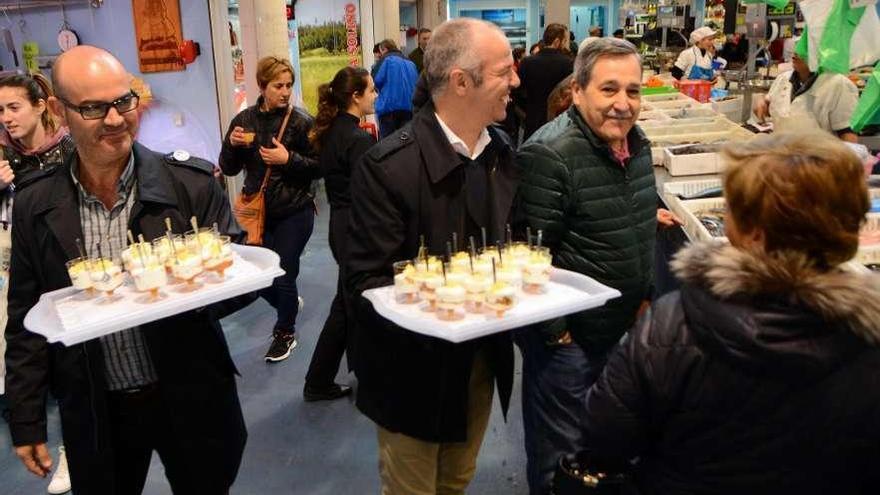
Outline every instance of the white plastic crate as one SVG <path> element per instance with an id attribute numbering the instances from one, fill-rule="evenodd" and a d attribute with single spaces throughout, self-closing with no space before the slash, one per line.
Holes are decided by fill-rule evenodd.
<path id="1" fill-rule="evenodd" d="M 855 258 L 859 262 L 863 264 L 880 264 L 880 243 L 870 245 L 860 246 Z M 867 216 L 867 221 L 862 230 L 880 230 L 880 214 L 876 213 L 869 213 Z M 876 189 L 871 191 L 877 191 Z"/>
<path id="2" fill-rule="evenodd" d="M 675 150 L 685 149 L 694 146 L 707 146 L 705 145 L 682 145 L 680 146 L 673 146 L 664 148 L 664 154 L 663 165 L 671 176 L 702 175 L 722 173 L 724 166 L 720 153 L 716 151 L 701 153 L 696 153 L 683 155 L 679 154 L 675 154 Z"/>
<path id="3" fill-rule="evenodd" d="M 713 237 L 697 217 L 698 213 L 717 208 L 724 208 L 726 203 L 724 198 L 695 199 L 696 200 L 681 200 L 676 197 L 669 198 L 668 206 L 684 223 L 683 227 L 691 241 L 706 240 L 728 242 L 727 237 Z"/>
<path id="4" fill-rule="evenodd" d="M 722 183 L 721 179 L 705 179 L 701 180 L 686 181 L 670 182 L 666 182 L 663 187 L 663 191 L 664 195 L 669 195 L 676 196 L 680 195 L 685 196 L 691 196 L 706 190 L 721 187 Z"/>
<path id="5" fill-rule="evenodd" d="M 742 110 L 744 99 L 742 95 L 737 95 L 730 98 L 719 101 L 711 100 L 710 103 L 712 109 L 717 112 L 724 115 L 731 120 L 735 122 L 741 122 L 742 118 Z"/>

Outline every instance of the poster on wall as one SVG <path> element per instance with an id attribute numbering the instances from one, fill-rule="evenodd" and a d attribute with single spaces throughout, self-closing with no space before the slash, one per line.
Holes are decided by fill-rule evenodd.
<path id="1" fill-rule="evenodd" d="M 308 111 L 314 115 L 317 109 L 317 88 L 321 84 L 330 82 L 338 70 L 348 65 L 357 66 L 362 65 L 362 52 L 360 44 L 360 20 L 358 3 L 348 0 L 300 0 L 295 3 L 299 62 L 299 75 L 298 79 L 302 81 L 303 101 Z"/>
<path id="2" fill-rule="evenodd" d="M 132 0 L 132 9 L 135 28 L 135 39 L 138 52 L 139 69 L 141 73 L 149 73 L 171 71 L 181 71 L 186 68 L 180 57 L 179 47 L 183 39 L 180 13 L 179 0 Z"/>

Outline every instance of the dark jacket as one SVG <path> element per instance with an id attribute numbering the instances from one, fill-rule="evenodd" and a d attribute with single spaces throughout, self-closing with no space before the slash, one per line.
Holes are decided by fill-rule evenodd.
<path id="1" fill-rule="evenodd" d="M 62 163 L 65 158 L 76 150 L 71 136 L 66 135 L 53 147 L 41 153 L 28 155 L 20 152 L 11 146 L 2 146 L 2 160 L 8 160 L 15 175 L 14 183 L 18 189 L 31 180 L 31 174 L 40 171 L 49 172 Z"/>
<path id="2" fill-rule="evenodd" d="M 360 296 L 363 290 L 392 284 L 392 262 L 417 256 L 420 235 L 424 235 L 429 252 L 441 254 L 454 231 L 463 240 L 466 214 L 462 159 L 453 149 L 436 120 L 433 103 L 427 103 L 411 122 L 372 148 L 356 168 L 351 182 L 352 200 L 347 281 L 356 304 L 358 329 L 355 345 L 358 360 L 355 367 L 359 383 L 357 405 L 362 412 L 386 429 L 431 442 L 460 442 L 466 439 L 467 400 L 469 377 L 475 353 L 482 348 L 487 353 L 504 411 L 509 404 L 513 372 L 513 352 L 510 337 L 507 332 L 460 344 L 420 335 L 400 328 L 378 316 L 368 301 Z M 493 145 L 499 147 L 489 177 L 490 224 L 488 230 L 489 239 L 503 239 L 505 224 L 511 221 L 509 217 L 518 179 L 508 138 L 498 131 L 490 129 Z"/>
<path id="3" fill-rule="evenodd" d="M 375 106 L 376 115 L 380 116 L 396 111 L 412 111 L 412 99 L 419 76 L 414 63 L 405 57 L 398 51 L 393 51 L 385 54 L 374 78 L 376 87 L 379 93 Z"/>
<path id="4" fill-rule="evenodd" d="M 524 172 L 520 192 L 525 213 L 533 232 L 541 228 L 547 246 L 551 249 L 555 266 L 584 274 L 622 292 L 622 297 L 611 300 L 605 306 L 559 319 L 544 326 L 544 330 L 556 335 L 567 329 L 578 343 L 601 350 L 609 348 L 633 325 L 637 311 L 642 301 L 649 298 L 653 282 L 654 245 L 656 236 L 656 191 L 652 165 L 650 144 L 639 128 L 634 126 L 627 139 L 631 156 L 623 166 L 614 158 L 610 147 L 594 134 L 573 105 L 571 108 L 538 131 L 520 149 L 516 160 Z"/>
<path id="5" fill-rule="evenodd" d="M 524 58 L 520 64 L 518 73 L 521 84 L 514 92 L 514 96 L 518 105 L 525 110 L 524 133 L 524 139 L 528 138 L 538 129 L 547 122 L 547 101 L 550 94 L 559 82 L 573 72 L 573 58 L 560 50 L 545 48 L 538 53 Z"/>
<path id="6" fill-rule="evenodd" d="M 877 493 L 880 458 L 880 288 L 880 277 L 835 270 L 823 273 L 812 268 L 802 253 L 754 254 L 731 247 L 703 243 L 682 249 L 673 265 L 684 287 L 659 299 L 611 355 L 601 377 L 588 394 L 585 423 L 588 428 L 588 442 L 599 455 L 624 458 L 641 457 L 635 476 L 642 494 L 796 494 L 801 495 Z"/>
<path id="7" fill-rule="evenodd" d="M 414 63 L 418 72 L 421 73 L 423 69 L 424 51 L 420 47 L 416 47 L 415 49 L 411 51 L 408 57 L 410 61 Z"/>
<path id="8" fill-rule="evenodd" d="M 313 207 L 314 197 L 311 181 L 321 178 L 321 170 L 308 139 L 308 134 L 314 124 L 313 118 L 301 109 L 294 107 L 281 142 L 289 152 L 288 164 L 275 166 L 272 170 L 266 193 L 266 213 L 269 220 L 287 217 L 304 209 Z M 259 109 L 263 100 L 261 96 L 255 105 L 247 108 L 234 117 L 228 129 L 222 145 L 219 164 L 224 174 L 231 176 L 237 175 L 241 170 L 245 170 L 244 192 L 250 194 L 257 191 L 265 175 L 266 167 L 259 153 L 259 145 L 271 147 L 272 138 L 276 137 L 287 110 L 279 108 L 266 112 Z M 228 138 L 235 126 L 255 129 L 256 137 L 251 147 L 233 147 Z"/>
<path id="9" fill-rule="evenodd" d="M 50 388 L 60 405 L 63 433 L 74 489 L 79 493 L 114 493 L 114 453 L 111 448 L 102 349 L 98 339 L 67 347 L 59 343 L 49 345 L 44 337 L 23 328 L 24 317 L 42 294 L 72 285 L 64 263 L 78 256 L 75 240 L 83 237 L 78 206 L 78 193 L 70 175 L 70 159 L 17 194 L 13 214 L 11 275 L 10 279 L 6 390 L 10 406 L 10 429 L 15 446 L 46 442 L 46 397 Z M 211 474 L 211 485 L 228 486 L 235 478 L 246 439 L 246 432 L 234 381 L 235 370 L 218 319 L 254 300 L 250 295 L 141 326 L 159 379 L 158 386 L 164 403 L 173 409 L 174 427 L 189 440 L 182 444 L 182 456 L 192 460 L 192 468 Z M 189 230 L 189 218 L 194 215 L 202 226 L 217 223 L 221 231 L 236 235 L 240 231 L 232 216 L 227 197 L 214 178 L 212 164 L 198 158 L 181 162 L 151 151 L 136 143 L 133 149 L 137 178 L 137 196 L 128 225 L 134 234 L 150 240 L 165 234 L 165 219 L 170 217 L 175 233 Z"/>
<path id="10" fill-rule="evenodd" d="M 340 112 L 322 137 L 320 153 L 320 164 L 325 180 L 325 186 L 329 202 L 332 209 L 348 208 L 351 204 L 349 185 L 353 166 L 368 149 L 376 143 L 372 135 L 359 127 L 360 119 L 346 112 Z"/>

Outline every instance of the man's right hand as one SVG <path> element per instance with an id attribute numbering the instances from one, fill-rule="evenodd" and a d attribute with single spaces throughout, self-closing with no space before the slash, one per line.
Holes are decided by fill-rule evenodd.
<path id="1" fill-rule="evenodd" d="M 239 126 L 235 126 L 229 136 L 230 143 L 232 146 L 239 147 L 248 145 L 244 138 L 244 129 Z"/>
<path id="2" fill-rule="evenodd" d="M 15 447 L 16 454 L 21 460 L 27 469 L 34 474 L 42 478 L 46 477 L 50 472 L 53 463 L 45 442 L 40 444 L 20 446 Z"/>
<path id="3" fill-rule="evenodd" d="M 8 161 L 6 160 L 0 160 L 0 190 L 6 189 L 13 181 L 15 177 L 15 175 Z"/>

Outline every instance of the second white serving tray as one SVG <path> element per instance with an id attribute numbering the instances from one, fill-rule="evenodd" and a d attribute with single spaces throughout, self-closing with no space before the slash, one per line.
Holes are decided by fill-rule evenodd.
<path id="1" fill-rule="evenodd" d="M 589 277 L 575 272 L 553 268 L 550 281 L 544 294 L 535 295 L 519 291 L 516 305 L 502 317 L 498 318 L 493 314 L 466 314 L 465 318 L 457 321 L 443 321 L 438 319 L 434 313 L 423 311 L 425 303 L 411 304 L 396 303 L 393 285 L 364 291 L 363 296 L 371 302 L 379 315 L 406 329 L 417 333 L 458 343 L 574 313 L 602 306 L 609 300 L 620 296 L 621 292 L 601 284 Z"/>
<path id="2" fill-rule="evenodd" d="M 227 270 L 223 281 L 212 281 L 207 277 L 198 289 L 188 292 L 182 291 L 183 284 L 168 285 L 161 290 L 162 297 L 157 301 L 148 302 L 144 293 L 137 292 L 128 276 L 125 284 L 116 290 L 112 302 L 101 294 L 88 298 L 73 286 L 42 294 L 38 302 L 28 313 L 24 321 L 25 328 L 33 332 L 45 336 L 50 343 L 59 342 L 69 346 L 129 328 L 165 318 L 263 288 L 268 287 L 276 277 L 285 274 L 280 267 L 278 255 L 269 249 L 251 246 L 233 245 L 235 253 L 235 263 Z"/>

